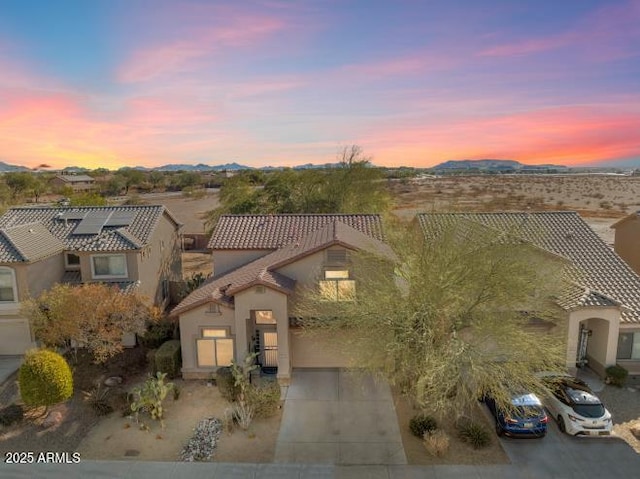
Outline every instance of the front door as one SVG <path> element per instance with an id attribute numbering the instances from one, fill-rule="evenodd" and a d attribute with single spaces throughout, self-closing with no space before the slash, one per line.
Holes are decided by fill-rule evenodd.
<path id="1" fill-rule="evenodd" d="M 278 351 L 277 338 L 277 331 L 260 330 L 261 348 L 260 354 L 261 358 L 261 364 L 263 368 L 277 368 L 278 364 L 277 355 Z"/>

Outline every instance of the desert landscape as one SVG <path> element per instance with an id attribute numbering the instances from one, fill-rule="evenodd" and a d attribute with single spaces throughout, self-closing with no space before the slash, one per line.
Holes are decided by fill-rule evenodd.
<path id="1" fill-rule="evenodd" d="M 450 176 L 389 180 L 388 184 L 393 202 L 392 212 L 403 220 L 410 221 L 418 212 L 441 211 L 518 211 L 563 210 L 577 211 L 608 244 L 613 244 L 613 231 L 609 226 L 622 217 L 640 209 L 640 177 L 609 175 L 482 175 L 478 176 Z M 219 205 L 217 189 L 197 198 L 172 195 L 143 195 L 144 202 L 165 204 L 184 225 L 182 230 L 186 233 L 205 233 L 205 214 Z"/>

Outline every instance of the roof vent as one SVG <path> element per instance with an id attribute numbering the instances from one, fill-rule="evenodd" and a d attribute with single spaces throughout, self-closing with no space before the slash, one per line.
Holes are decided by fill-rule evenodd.
<path id="1" fill-rule="evenodd" d="M 565 234 L 565 239 L 570 240 L 574 239 L 575 237 L 575 233 L 572 231 L 567 231 Z"/>

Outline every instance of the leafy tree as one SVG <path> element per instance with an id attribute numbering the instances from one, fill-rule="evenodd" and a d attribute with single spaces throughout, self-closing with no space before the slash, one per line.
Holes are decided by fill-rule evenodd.
<path id="1" fill-rule="evenodd" d="M 58 347 L 68 345 L 72 342 L 88 349 L 97 363 L 101 363 L 123 350 L 122 339 L 124 333 L 141 333 L 145 328 L 145 324 L 156 321 L 159 316 L 157 309 L 148 306 L 136 293 L 124 293 L 116 286 L 100 283 L 88 283 L 80 285 L 57 284 L 37 298 L 26 301 L 24 307 L 24 314 L 30 319 L 36 339 L 49 347 Z"/>
<path id="2" fill-rule="evenodd" d="M 420 405 L 431 410 L 458 415 L 465 414 L 477 399 L 490 392 L 502 407 L 510 408 L 508 389 L 540 391 L 542 386 L 533 373 L 540 370 L 561 370 L 564 363 L 564 329 L 560 324 L 566 315 L 554 302 L 563 292 L 564 262 L 517 239 L 517 230 L 501 237 L 469 224 L 454 223 L 434 232 L 427 242 L 422 234 L 411 230 L 398 233 L 390 240 L 398 258 L 396 263 L 363 253 L 355 254 L 351 259 L 357 287 L 355 301 L 332 302 L 322 297 L 319 291 L 306 291 L 298 296 L 293 315 L 304 318 L 303 326 L 309 334 L 327 331 L 341 350 L 351 352 L 354 364 L 382 374 Z M 537 322 L 554 328 L 551 335 L 531 325 Z M 391 233 L 402 230 L 398 226 L 386 230 Z"/>
<path id="3" fill-rule="evenodd" d="M 164 186 L 165 181 L 165 177 L 163 173 L 159 171 L 153 171 L 149 174 L 148 179 L 149 181 L 152 185 L 153 189 L 157 190 L 163 186 Z"/>
<path id="4" fill-rule="evenodd" d="M 293 213 L 381 213 L 386 211 L 391 203 L 382 170 L 371 166 L 370 160 L 364 156 L 361 149 L 356 145 L 343 149 L 339 155 L 338 167 L 328 169 L 298 170 L 287 169 L 269 173 L 264 182 L 264 188 L 257 188 L 255 181 L 259 179 L 252 176 L 254 172 L 236 176 L 227 180 L 223 185 L 220 192 L 220 207 L 207 213 L 207 225 L 211 230 L 221 214 L 270 214 Z"/>
<path id="5" fill-rule="evenodd" d="M 117 196 L 121 194 L 126 187 L 126 182 L 121 175 L 115 175 L 108 180 L 104 186 L 104 192 L 109 196 Z"/>
<path id="6" fill-rule="evenodd" d="M 32 178 L 32 182 L 30 186 L 34 199 L 35 203 L 38 203 L 41 196 L 49 190 L 49 186 L 46 180 L 39 175 Z"/>
<path id="7" fill-rule="evenodd" d="M 21 397 L 24 403 L 29 406 L 51 406 L 69 399 L 73 393 L 73 378 L 69 366 L 63 357 L 53 351 L 43 350 L 32 350 L 27 353 L 18 373 L 18 380 Z"/>
<path id="8" fill-rule="evenodd" d="M 106 206 L 107 202 L 106 198 L 97 193 L 93 192 L 82 192 L 70 195 L 70 206 Z"/>
<path id="9" fill-rule="evenodd" d="M 4 175 L 5 181 L 11 192 L 11 196 L 14 200 L 18 198 L 18 196 L 27 191 L 31 188 L 34 182 L 34 178 L 32 174 L 27 172 L 9 172 Z"/>
<path id="10" fill-rule="evenodd" d="M 124 184 L 124 188 L 125 190 L 124 194 L 127 195 L 129 191 L 130 187 L 138 185 L 144 182 L 145 178 L 144 173 L 138 170 L 133 169 L 129 168 L 122 168 L 117 171 L 115 176 L 121 178 Z"/>

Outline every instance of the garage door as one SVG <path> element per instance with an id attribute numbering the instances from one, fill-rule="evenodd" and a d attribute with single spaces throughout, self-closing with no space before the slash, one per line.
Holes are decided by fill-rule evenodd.
<path id="1" fill-rule="evenodd" d="M 353 366 L 349 360 L 348 356 L 342 352 L 328 336 L 324 334 L 302 334 L 300 330 L 290 329 L 290 347 L 291 365 L 295 368 L 336 368 Z"/>
<path id="2" fill-rule="evenodd" d="M 27 320 L 18 318 L 14 319 L 4 319 L 0 320 L 0 355 L 21 355 L 32 346 L 29 326 Z"/>

